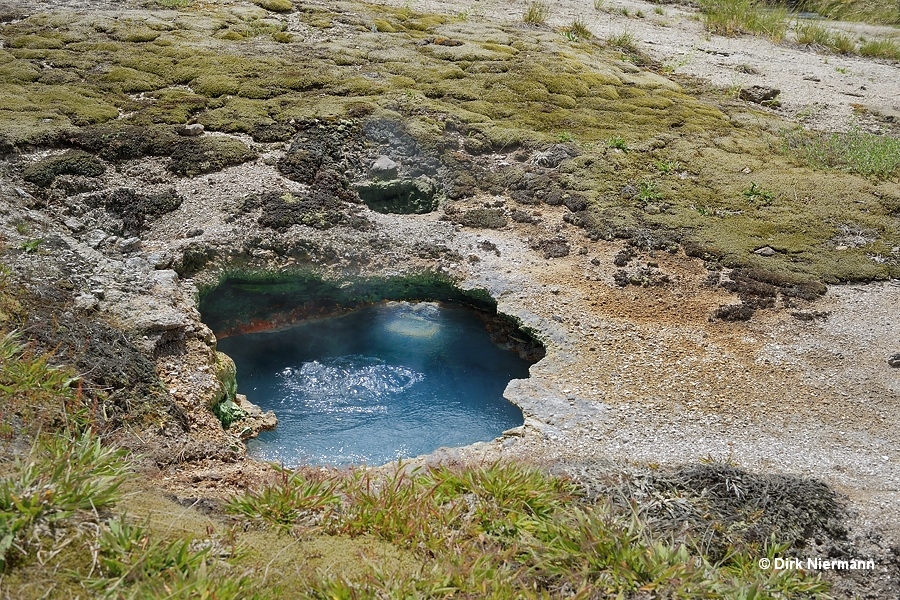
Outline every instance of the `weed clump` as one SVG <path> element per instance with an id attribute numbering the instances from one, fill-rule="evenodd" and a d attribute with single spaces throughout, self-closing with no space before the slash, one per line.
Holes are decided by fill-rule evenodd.
<path id="1" fill-rule="evenodd" d="M 118 126 L 108 125 L 80 128 L 68 136 L 67 140 L 70 144 L 111 161 L 127 160 L 147 156 L 165 156 L 180 139 L 171 127 L 143 127 L 127 125 Z"/>
<path id="2" fill-rule="evenodd" d="M 101 510 L 115 503 L 119 498 L 118 491 L 130 466 L 119 451 L 102 447 L 97 438 L 88 433 L 71 439 L 63 436 L 48 438 L 35 446 L 27 459 L 15 462 L 13 475 L 0 481 L 0 572 L 25 559 L 31 552 L 40 550 L 47 543 L 54 543 L 52 533 L 65 534 L 66 523 L 81 512 Z"/>
<path id="3" fill-rule="evenodd" d="M 320 177 L 316 186 L 306 195 L 296 196 L 290 192 L 272 192 L 248 196 L 243 203 L 243 211 L 249 211 L 262 208 L 258 221 L 260 225 L 280 231 L 284 231 L 294 225 L 302 225 L 323 230 L 339 225 L 344 225 L 358 229 L 366 229 L 370 223 L 365 217 L 358 215 L 347 202 L 355 199 L 353 195 L 336 181 Z"/>
<path id="4" fill-rule="evenodd" d="M 161 216 L 177 209 L 184 199 L 172 189 L 154 194 L 145 195 L 128 188 L 120 188 L 103 192 L 90 200 L 103 203 L 106 209 L 122 218 L 125 235 L 138 235 L 143 228 L 147 219 Z"/>
<path id="5" fill-rule="evenodd" d="M 50 187 L 57 176 L 62 175 L 79 175 L 89 177 L 96 177 L 105 173 L 105 167 L 101 160 L 87 153 L 79 151 L 70 151 L 61 155 L 47 158 L 26 167 L 23 173 L 23 178 L 27 181 L 44 188 Z"/>

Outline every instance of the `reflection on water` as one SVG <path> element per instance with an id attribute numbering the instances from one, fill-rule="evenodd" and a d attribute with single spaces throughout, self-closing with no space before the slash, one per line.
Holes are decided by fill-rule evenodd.
<path id="1" fill-rule="evenodd" d="M 322 464 L 380 463 L 428 452 L 442 446 L 458 446 L 492 439 L 504 430 L 522 423 L 522 411 L 502 398 L 502 392 L 510 379 L 528 377 L 528 364 L 515 355 L 492 345 L 481 321 L 468 309 L 431 303 L 414 304 L 391 302 L 363 308 L 339 317 L 302 323 L 283 331 L 235 336 L 220 341 L 220 349 L 232 356 L 238 367 L 238 389 L 265 410 L 275 410 L 280 426 L 249 443 L 252 456 L 293 466 L 303 463 Z"/>

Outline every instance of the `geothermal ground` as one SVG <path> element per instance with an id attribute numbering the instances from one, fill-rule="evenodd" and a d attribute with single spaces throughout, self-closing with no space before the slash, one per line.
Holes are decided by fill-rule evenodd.
<path id="1" fill-rule="evenodd" d="M 900 593 L 900 371 L 890 361 L 900 350 L 900 189 L 897 165 L 866 171 L 817 163 L 800 150 L 836 139 L 897 140 L 897 62 L 822 52 L 790 41 L 709 35 L 692 7 L 609 1 L 596 9 L 561 0 L 540 27 L 522 24 L 523 5 L 486 1 L 375 5 L 297 2 L 286 12 L 271 12 L 248 2 L 58 2 L 1 4 L 0 129 L 6 159 L 0 167 L 1 330 L 20 329 L 23 338 L 81 372 L 96 419 L 110 443 L 140 452 L 150 487 L 180 499 L 214 502 L 258 480 L 269 468 L 247 458 L 241 437 L 264 424 L 254 416 L 225 429 L 211 408 L 234 399 L 233 370 L 198 311 L 198 296 L 229 276 L 278 283 L 308 272 L 339 286 L 373 278 L 436 276 L 467 290 L 483 290 L 547 348 L 528 379 L 512 381 L 504 396 L 524 409 L 525 425 L 492 442 L 437 451 L 414 462 L 479 463 L 524 457 L 591 488 L 612 477 L 639 478 L 659 470 L 712 460 L 756 473 L 820 480 L 838 492 L 847 510 L 843 557 L 875 560 L 876 571 L 834 576 L 836 596 L 888 597 Z M 829 22 L 833 30 L 897 40 L 896 28 Z M 751 85 L 778 88 L 780 104 L 763 106 L 738 98 Z M 561 31 L 583 12 L 591 37 L 567 36 Z M 25 434 L 10 436 L 9 453 L 23 453 L 30 445 Z M 27 431 L 27 419 L 16 412 L 10 421 Z M 824 554 L 827 543 L 815 541 L 808 552 Z"/>

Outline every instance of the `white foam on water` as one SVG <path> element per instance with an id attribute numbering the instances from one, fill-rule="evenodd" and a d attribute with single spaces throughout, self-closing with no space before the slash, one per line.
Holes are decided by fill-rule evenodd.
<path id="1" fill-rule="evenodd" d="M 285 401 L 293 402 L 300 401 L 307 407 L 324 412 L 336 413 L 367 414 L 384 413 L 387 409 L 387 403 L 390 397 L 405 392 L 424 379 L 424 375 L 406 367 L 386 364 L 378 358 L 355 355 L 306 362 L 297 367 L 287 367 L 278 374 L 281 386 L 285 393 Z"/>

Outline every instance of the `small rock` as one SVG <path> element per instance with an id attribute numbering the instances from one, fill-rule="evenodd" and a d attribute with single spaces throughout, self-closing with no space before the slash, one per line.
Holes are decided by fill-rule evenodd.
<path id="1" fill-rule="evenodd" d="M 93 295 L 84 293 L 86 294 L 81 294 L 74 299 L 74 307 L 76 311 L 85 312 L 91 312 L 95 310 L 99 304 L 98 298 Z"/>
<path id="2" fill-rule="evenodd" d="M 769 257 L 775 255 L 776 251 L 769 246 L 765 246 L 754 250 L 755 254 L 765 257 Z"/>
<path id="3" fill-rule="evenodd" d="M 801 321 L 811 321 L 819 319 L 824 320 L 830 315 L 830 311 L 810 311 L 803 310 L 791 312 L 791 316 Z"/>
<path id="4" fill-rule="evenodd" d="M 739 95 L 740 99 L 754 103 L 761 104 L 774 101 L 780 93 L 779 89 L 763 86 L 753 86 L 741 89 Z"/>
<path id="5" fill-rule="evenodd" d="M 634 255 L 633 249 L 627 247 L 617 253 L 613 260 L 613 264 L 618 267 L 624 267 L 630 262 Z M 599 264 L 599 261 L 594 264 Z"/>
<path id="6" fill-rule="evenodd" d="M 468 262 L 472 263 L 472 264 L 480 262 L 481 260 L 479 256 L 475 254 L 469 254 L 467 257 Z"/>
<path id="7" fill-rule="evenodd" d="M 108 239 L 107 235 L 104 231 L 99 229 L 96 229 L 89 232 L 86 237 L 86 241 L 91 248 L 97 249 L 102 243 Z"/>
<path id="8" fill-rule="evenodd" d="M 381 155 L 375 160 L 370 169 L 373 175 L 381 179 L 393 179 L 397 177 L 399 165 L 394 161 L 385 155 Z"/>
<path id="9" fill-rule="evenodd" d="M 157 251 L 147 255 L 147 259 L 153 268 L 158 269 L 167 269 L 171 266 L 173 259 L 167 252 L 161 251 Z"/>
<path id="10" fill-rule="evenodd" d="M 204 133 L 204 125 L 197 123 L 185 125 L 177 130 L 178 134 L 191 137 L 198 136 Z"/>
<path id="11" fill-rule="evenodd" d="M 637 187 L 631 184 L 627 184 L 621 188 L 620 194 L 624 198 L 632 198 L 638 195 L 639 191 Z"/>
<path id="12" fill-rule="evenodd" d="M 203 235 L 204 231 L 203 229 L 197 228 L 192 228 L 185 233 L 185 237 L 188 238 L 198 237 L 202 235 Z"/>
<path id="13" fill-rule="evenodd" d="M 151 268 L 149 263 L 144 259 L 138 256 L 132 257 L 125 260 L 125 267 L 132 272 L 144 275 L 144 274 L 148 274 Z"/>
<path id="14" fill-rule="evenodd" d="M 70 230 L 74 232 L 80 232 L 84 227 L 84 223 L 78 219 L 73 217 L 69 217 L 64 221 L 64 225 Z"/>
<path id="15" fill-rule="evenodd" d="M 820 82 L 821 80 L 820 78 L 814 75 L 808 75 L 803 77 L 804 80 L 809 81 L 816 82 Z"/>
<path id="16" fill-rule="evenodd" d="M 14 188 L 17 195 L 22 198 L 27 199 L 33 199 L 33 196 L 23 189 L 21 188 L 17 187 L 15 188 Z"/>
<path id="17" fill-rule="evenodd" d="M 888 362 L 889 366 L 896 368 L 900 368 L 900 353 L 896 353 L 889 358 L 887 362 Z"/>
<path id="18" fill-rule="evenodd" d="M 502 255 L 499 249 L 494 243 L 487 240 L 484 240 L 478 243 L 479 248 L 485 251 L 489 251 L 493 252 L 498 256 Z"/>
<path id="19" fill-rule="evenodd" d="M 128 253 L 133 252 L 139 249 L 141 244 L 141 239 L 135 236 L 120 241 L 118 245 L 119 251 L 123 253 Z"/>
<path id="20" fill-rule="evenodd" d="M 647 204 L 644 208 L 644 212 L 648 214 L 654 215 L 658 214 L 662 211 L 659 206 L 655 204 Z"/>
<path id="21" fill-rule="evenodd" d="M 455 39 L 444 37 L 437 37 L 432 40 L 432 44 L 450 47 L 455 47 L 463 45 L 463 42 Z"/>

